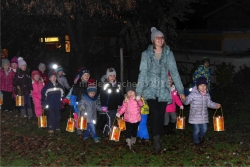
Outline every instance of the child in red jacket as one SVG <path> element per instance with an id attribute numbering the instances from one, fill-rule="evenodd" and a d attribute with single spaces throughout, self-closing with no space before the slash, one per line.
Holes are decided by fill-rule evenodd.
<path id="1" fill-rule="evenodd" d="M 42 114 L 42 112 L 41 97 L 42 99 L 41 94 L 41 90 L 43 89 L 44 85 L 43 79 L 41 78 L 40 74 L 37 70 L 33 70 L 35 71 L 32 71 L 31 76 L 32 80 L 32 84 L 33 90 L 31 94 L 33 99 L 35 113 L 37 117 L 41 116 Z"/>
<path id="2" fill-rule="evenodd" d="M 13 70 L 11 70 L 10 65 L 10 63 L 8 59 L 2 59 L 2 69 L 0 69 L 0 92 L 2 92 L 3 96 L 3 100 L 2 111 L 7 112 L 7 111 L 12 112 L 13 108 L 12 100 L 13 84 L 12 84 L 14 77 L 15 74 Z"/>
<path id="3" fill-rule="evenodd" d="M 175 89 L 173 82 L 172 78 L 169 72 L 168 74 L 169 81 L 170 83 L 171 95 L 172 99 L 172 103 L 167 105 L 166 110 L 164 121 L 164 133 L 167 135 L 173 133 L 174 133 L 175 126 L 177 117 L 176 114 L 176 104 L 181 108 L 179 109 L 184 109 L 184 108 L 180 99 L 178 95 L 178 93 Z"/>
<path id="4" fill-rule="evenodd" d="M 141 120 L 141 116 L 140 112 L 142 105 L 143 107 L 143 102 L 141 99 L 138 101 L 136 101 L 135 96 L 136 98 L 135 87 L 127 87 L 126 90 L 127 93 L 123 102 L 122 106 L 118 111 L 116 115 L 119 119 L 120 115 L 124 114 L 124 120 L 126 123 L 126 142 L 130 149 L 133 144 L 135 144 L 136 140 L 138 126 Z"/>

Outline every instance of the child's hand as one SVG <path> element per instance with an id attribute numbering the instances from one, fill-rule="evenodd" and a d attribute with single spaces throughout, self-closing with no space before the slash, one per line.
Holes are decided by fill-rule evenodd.
<path id="1" fill-rule="evenodd" d="M 217 104 L 216 109 L 219 109 L 221 106 L 221 104 Z"/>
<path id="2" fill-rule="evenodd" d="M 184 94 L 180 94 L 180 98 L 182 101 L 186 101 L 186 98 Z"/>
<path id="3" fill-rule="evenodd" d="M 141 98 L 141 96 L 136 96 L 136 100 L 139 101 Z"/>
<path id="4" fill-rule="evenodd" d="M 17 86 L 17 89 L 20 89 L 20 86 Z"/>
<path id="5" fill-rule="evenodd" d="M 120 118 L 120 114 L 118 113 L 116 113 L 116 117 Z"/>
<path id="6" fill-rule="evenodd" d="M 183 110 L 184 108 L 183 104 L 181 107 L 180 105 L 180 109 Z"/>

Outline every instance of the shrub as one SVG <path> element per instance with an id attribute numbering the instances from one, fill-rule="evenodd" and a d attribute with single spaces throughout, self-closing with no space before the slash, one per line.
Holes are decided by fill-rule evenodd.
<path id="1" fill-rule="evenodd" d="M 216 84 L 219 85 L 228 85 L 232 84 L 234 75 L 235 75 L 235 66 L 231 64 L 232 63 L 227 64 L 224 62 L 223 61 L 220 65 L 216 65 L 216 71 L 215 69 L 214 73 L 216 80 Z"/>
<path id="2" fill-rule="evenodd" d="M 250 82 L 250 76 L 249 78 L 250 71 L 250 67 L 244 64 L 245 65 L 240 66 L 240 70 L 237 72 L 233 78 L 233 82 L 236 84 L 249 84 Z"/>

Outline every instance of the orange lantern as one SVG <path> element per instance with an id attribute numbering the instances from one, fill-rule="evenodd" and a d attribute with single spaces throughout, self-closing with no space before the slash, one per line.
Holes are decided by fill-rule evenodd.
<path id="1" fill-rule="evenodd" d="M 183 115 L 183 110 L 180 110 L 180 113 L 178 117 L 177 118 L 176 125 L 176 129 L 185 129 L 185 117 Z"/>
<path id="2" fill-rule="evenodd" d="M 81 130 L 87 130 L 87 117 L 81 116 L 78 118 L 78 129 Z"/>
<path id="3" fill-rule="evenodd" d="M 222 109 L 221 107 L 221 114 L 223 115 L 219 116 L 221 115 L 215 116 L 215 115 L 217 111 L 217 108 L 214 114 L 213 119 L 214 131 L 224 131 L 224 119 Z"/>
<path id="4" fill-rule="evenodd" d="M 47 127 L 47 118 L 44 114 L 44 108 L 42 114 L 42 115 L 38 117 L 38 126 L 39 128 L 43 128 Z"/>
<path id="5" fill-rule="evenodd" d="M 24 97 L 22 96 L 18 96 L 17 94 L 16 99 L 16 106 L 24 106 Z"/>
<path id="6" fill-rule="evenodd" d="M 110 132 L 110 138 L 108 139 L 115 141 L 119 141 L 120 136 L 120 132 L 121 132 L 120 128 L 116 126 L 112 126 L 112 128 Z"/>
<path id="7" fill-rule="evenodd" d="M 118 118 L 117 121 L 118 121 L 118 125 L 121 131 L 127 130 L 126 129 L 126 124 L 124 120 L 123 121 L 123 116 L 122 118 Z"/>
<path id="8" fill-rule="evenodd" d="M 3 103 L 3 95 L 1 91 L 0 93 L 0 105 L 4 104 Z"/>
<path id="9" fill-rule="evenodd" d="M 18 89 L 18 95 L 16 97 L 16 106 L 24 106 L 24 98 L 25 97 L 21 96 L 21 89 Z"/>
<path id="10" fill-rule="evenodd" d="M 73 118 L 69 118 L 67 122 L 66 131 L 70 132 L 74 132 L 75 130 L 75 120 Z"/>

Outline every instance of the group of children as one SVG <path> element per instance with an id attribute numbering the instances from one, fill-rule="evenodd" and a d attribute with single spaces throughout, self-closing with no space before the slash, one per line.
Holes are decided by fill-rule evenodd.
<path id="1" fill-rule="evenodd" d="M 123 96 L 120 83 L 116 79 L 116 72 L 114 68 L 108 68 L 105 75 L 102 79 L 103 84 L 99 91 L 94 81 L 90 79 L 90 71 L 86 68 L 80 68 L 69 96 L 71 108 L 78 117 L 87 113 L 88 117 L 87 129 L 82 134 L 82 130 L 77 130 L 77 135 L 83 135 L 84 140 L 92 136 L 95 142 L 99 142 L 100 140 L 96 133 L 95 124 L 98 123 L 98 129 L 103 129 L 104 135 L 109 135 L 113 121 L 118 117 L 124 116 L 124 120 L 126 123 L 126 142 L 130 149 L 136 142 L 137 136 L 145 139 L 149 139 L 147 128 L 147 114 L 149 114 L 149 108 L 143 99 L 136 99 L 136 95 L 135 86 L 130 86 L 126 87 L 126 95 Z M 24 97 L 24 106 L 20 107 L 21 117 L 27 117 L 26 110 L 27 108 L 28 118 L 32 117 L 32 110 L 30 100 L 30 94 L 33 100 L 35 113 L 37 117 L 42 116 L 43 107 L 47 106 L 48 114 L 48 132 L 52 135 L 56 132 L 60 132 L 60 124 L 62 103 L 61 99 L 64 95 L 65 89 L 71 89 L 63 72 L 62 66 L 55 70 L 50 70 L 47 76 L 45 72 L 46 66 L 41 62 L 38 67 L 39 71 L 35 70 L 29 75 L 26 69 L 27 65 L 21 56 L 18 58 L 12 58 L 11 63 L 6 59 L 2 59 L 2 68 L 0 72 L 0 91 L 3 93 L 4 99 L 2 107 L 2 111 L 12 111 L 12 106 L 11 102 L 13 98 L 13 94 L 18 94 Z M 198 144 L 204 142 L 204 136 L 207 130 L 208 116 L 208 112 L 207 108 L 219 109 L 222 105 L 212 102 L 208 90 L 208 80 L 204 77 L 199 77 L 195 79 L 196 85 L 192 91 L 185 100 L 181 101 L 175 88 L 170 74 L 168 74 L 172 99 L 172 103 L 167 105 L 164 121 L 164 131 L 166 135 L 174 132 L 176 120 L 176 103 L 183 110 L 183 104 L 188 105 L 190 104 L 189 123 L 193 125 L 193 143 Z M 97 119 L 97 111 L 100 111 L 99 116 Z"/>

